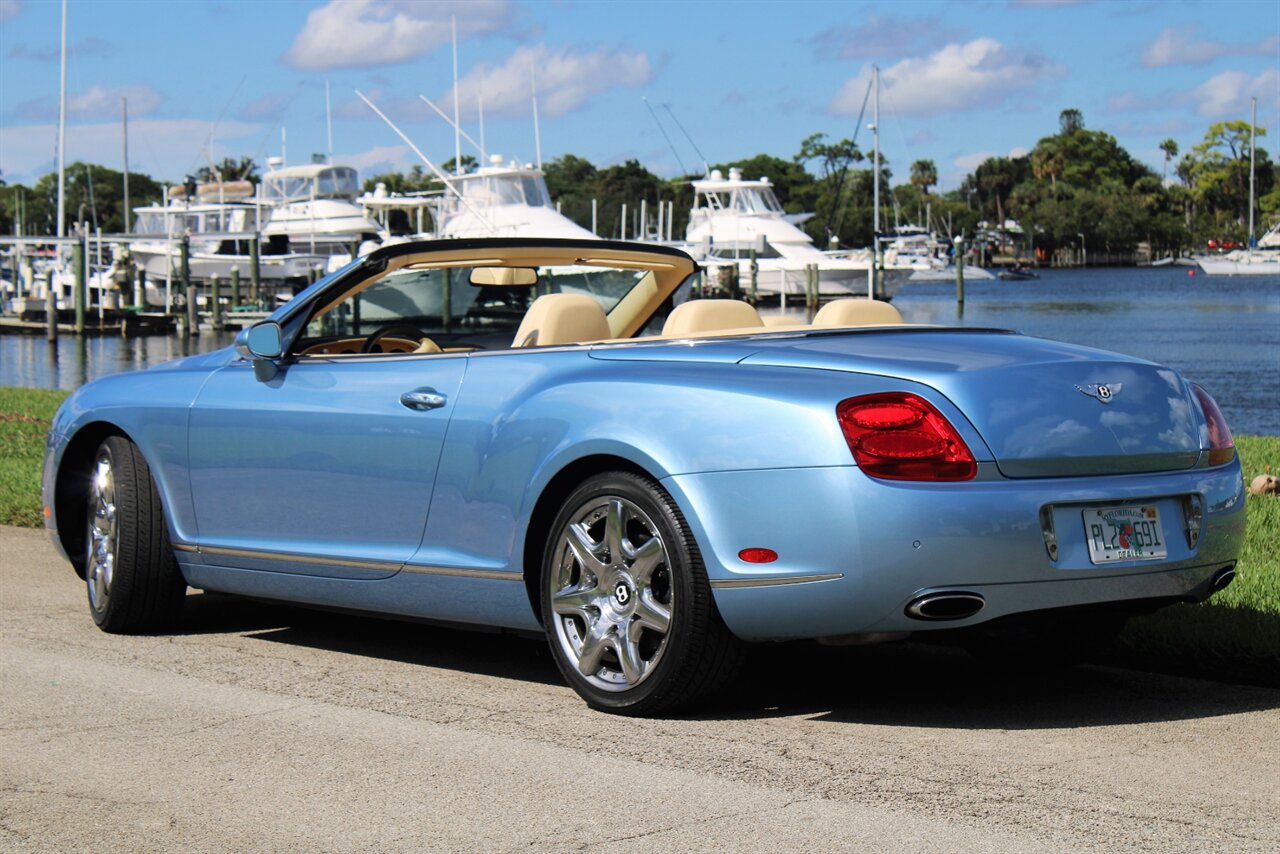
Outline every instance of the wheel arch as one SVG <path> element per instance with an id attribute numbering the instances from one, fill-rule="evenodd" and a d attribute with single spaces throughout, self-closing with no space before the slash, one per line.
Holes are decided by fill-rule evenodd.
<path id="1" fill-rule="evenodd" d="M 536 619 L 541 623 L 541 584 L 542 558 L 551 525 L 562 503 L 577 486 L 589 477 L 606 472 L 615 471 L 628 472 L 658 482 L 659 478 L 633 461 L 613 454 L 598 453 L 572 460 L 552 476 L 539 495 L 532 511 L 525 531 L 522 560 L 524 581 L 530 604 Z"/>
<path id="2" fill-rule="evenodd" d="M 84 425 L 69 439 L 59 462 L 54 487 L 54 510 L 58 537 L 78 576 L 85 577 L 85 527 L 80 522 L 85 518 L 90 466 L 94 455 L 101 443 L 111 436 L 120 436 L 132 442 L 131 437 L 116 424 L 106 421 L 94 421 Z"/>

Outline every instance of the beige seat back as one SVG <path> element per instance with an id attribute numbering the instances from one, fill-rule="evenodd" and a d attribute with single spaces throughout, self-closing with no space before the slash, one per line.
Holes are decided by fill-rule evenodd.
<path id="1" fill-rule="evenodd" d="M 738 330 L 754 327 L 765 327 L 756 309 L 744 301 L 728 299 L 699 299 L 683 303 L 672 311 L 663 326 L 662 338 L 675 338 L 722 330 Z"/>
<path id="2" fill-rule="evenodd" d="M 555 293 L 539 296 L 529 308 L 521 322 L 513 342 L 513 347 L 547 346 L 579 343 L 610 338 L 611 334 L 606 314 L 600 304 L 593 298 L 584 294 Z"/>
<path id="3" fill-rule="evenodd" d="M 832 301 L 823 306 L 813 318 L 812 326 L 828 328 L 837 327 L 884 325 L 899 325 L 905 323 L 899 311 L 887 302 L 862 298 L 847 298 Z"/>

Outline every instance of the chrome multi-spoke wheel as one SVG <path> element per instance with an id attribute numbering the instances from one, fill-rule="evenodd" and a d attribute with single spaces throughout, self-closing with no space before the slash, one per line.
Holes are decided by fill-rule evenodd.
<path id="1" fill-rule="evenodd" d="M 110 436 L 98 447 L 87 475 L 87 490 L 84 494 L 86 526 L 84 573 L 91 613 L 96 623 L 105 631 L 119 633 L 156 631 L 168 627 L 179 617 L 187 586 L 176 562 L 170 542 L 160 494 L 143 455 L 133 443 L 121 436 Z"/>
<path id="2" fill-rule="evenodd" d="M 550 588 L 556 641 L 586 681 L 603 690 L 620 691 L 637 686 L 653 672 L 665 650 L 672 617 L 672 589 L 668 551 L 652 519 L 632 502 L 613 495 L 589 501 L 571 514 L 576 518 L 560 531 L 559 555 Z"/>
<path id="3" fill-rule="evenodd" d="M 86 571 L 86 580 L 90 605 L 96 613 L 103 613 L 108 606 L 117 553 L 118 531 L 114 476 L 110 456 L 103 447 L 99 452 L 90 484 Z"/>
<path id="4" fill-rule="evenodd" d="M 548 533 L 542 573 L 542 614 L 554 659 L 570 685 L 595 708 L 630 714 L 645 714 L 671 709 L 705 698 L 733 677 L 740 661 L 739 644 L 725 628 L 714 605 L 698 547 L 678 506 L 656 482 L 629 472 L 609 472 L 588 479 L 565 499 Z"/>

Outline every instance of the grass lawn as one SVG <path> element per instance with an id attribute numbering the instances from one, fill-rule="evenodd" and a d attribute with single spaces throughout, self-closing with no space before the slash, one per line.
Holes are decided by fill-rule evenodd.
<path id="1" fill-rule="evenodd" d="M 49 423 L 59 404 L 68 396 L 68 392 L 48 390 L 0 387 L 0 524 L 31 527 L 42 525 L 40 494 L 41 467 Z"/>
<path id="2" fill-rule="evenodd" d="M 1110 660 L 1142 668 L 1166 669 L 1210 677 L 1280 686 L 1280 496 L 1248 496 L 1247 540 L 1238 567 L 1237 581 L 1204 604 L 1176 605 L 1130 622 Z M 67 392 L 0 387 L 0 524 L 33 527 L 41 525 L 40 471 L 48 423 Z M 1280 473 L 1280 436 L 1236 436 L 1246 482 L 1259 473 Z"/>

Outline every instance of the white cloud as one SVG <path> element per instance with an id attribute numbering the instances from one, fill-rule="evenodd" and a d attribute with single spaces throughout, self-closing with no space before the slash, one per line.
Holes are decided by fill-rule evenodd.
<path id="1" fill-rule="evenodd" d="M 1186 97 L 1200 115 L 1210 117 L 1238 116 L 1249 111 L 1251 97 L 1257 97 L 1262 106 L 1280 107 L 1280 70 L 1272 66 L 1256 76 L 1237 71 L 1224 71 L 1210 78 L 1200 86 L 1190 92 Z"/>
<path id="2" fill-rule="evenodd" d="M 440 0 L 428 3 L 417 0 L 331 0 L 327 4 L 310 12 L 302 29 L 282 58 L 288 65 L 305 70 L 325 70 L 339 68 L 363 68 L 402 63 L 427 54 L 451 41 L 451 19 L 456 19 L 458 37 L 497 30 L 504 26 L 510 14 L 509 0 Z"/>
<path id="3" fill-rule="evenodd" d="M 1062 75 L 1062 69 L 1036 52 L 1010 50 L 994 39 L 982 37 L 963 44 L 953 43 L 926 57 L 906 59 L 881 71 L 881 87 L 891 109 L 902 115 L 943 113 L 1000 105 L 1017 95 L 1035 87 L 1041 80 Z M 864 66 L 858 75 L 845 83 L 830 103 L 829 108 L 835 114 L 858 114 L 871 74 L 870 66 Z"/>
<path id="4" fill-rule="evenodd" d="M 1169 27 L 1162 30 L 1144 50 L 1142 56 L 1143 65 L 1151 68 L 1175 65 L 1202 65 L 1226 56 L 1236 57 L 1248 55 L 1275 56 L 1280 50 L 1280 36 L 1271 35 L 1254 44 L 1239 43 L 1235 44 L 1195 39 L 1198 28 L 1193 26 L 1184 28 Z"/>
<path id="5" fill-rule="evenodd" d="M 13 19 L 20 13 L 22 6 L 21 0 L 0 0 L 0 24 Z"/>
<path id="6" fill-rule="evenodd" d="M 130 117 L 142 117 L 153 113 L 165 102 L 165 97 L 149 85 L 137 84 L 114 87 L 105 87 L 100 84 L 94 84 L 82 92 L 69 95 L 67 102 L 67 116 L 82 118 L 97 118 L 118 117 L 121 113 L 121 97 L 127 98 Z M 21 103 L 15 107 L 14 114 L 21 119 L 36 120 L 57 118 L 57 102 L 47 98 L 39 98 Z"/>
<path id="7" fill-rule="evenodd" d="M 1022 146 L 1016 146 L 1008 152 L 1007 158 L 1016 158 L 1026 156 L 1030 150 Z"/>
<path id="8" fill-rule="evenodd" d="M 979 152 L 954 158 L 953 164 L 965 172 L 968 173 L 972 172 L 985 161 L 997 155 L 991 152 Z"/>
<path id="9" fill-rule="evenodd" d="M 151 174 L 158 179 L 176 179 L 206 162 L 202 152 L 207 146 L 212 122 L 200 119 L 156 120 L 143 119 L 129 123 L 130 169 Z M 0 170 L 9 182 L 29 183 L 56 168 L 56 123 L 36 125 L 0 127 Z M 66 133 L 66 161 L 104 162 L 118 168 L 103 152 L 118 152 L 120 141 L 120 124 L 117 120 L 103 123 L 68 125 Z M 260 125 L 223 121 L 217 127 L 215 156 L 219 158 L 234 151 L 233 141 L 248 141 L 241 150 L 254 148 L 263 129 Z"/>
<path id="10" fill-rule="evenodd" d="M 962 35 L 959 29 L 951 26 L 940 16 L 913 19 L 882 17 L 870 12 L 858 26 L 842 24 L 831 27 L 811 39 L 821 54 L 843 59 L 852 59 L 900 56 L 918 51 L 934 48 Z"/>
<path id="11" fill-rule="evenodd" d="M 404 145 L 375 147 L 366 151 L 352 154 L 336 154 L 332 162 L 357 169 L 362 178 L 393 171 L 404 172 L 408 171 L 414 163 L 421 163 L 410 154 L 410 149 Z"/>
<path id="12" fill-rule="evenodd" d="M 652 72 L 647 54 L 643 51 L 632 53 L 601 48 L 587 54 L 570 48 L 552 49 L 543 44 L 519 48 L 500 66 L 479 65 L 460 80 L 458 88 L 460 107 L 470 116 L 475 115 L 478 102 L 482 95 L 486 115 L 513 117 L 531 114 L 531 75 L 535 75 L 540 114 L 549 117 L 561 116 L 582 107 L 593 97 L 616 87 L 636 88 L 649 82 Z M 434 101 L 447 112 L 451 112 L 453 102 L 451 90 Z"/>

